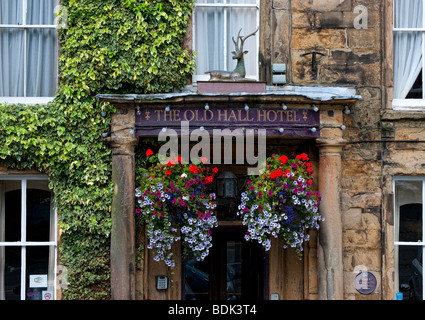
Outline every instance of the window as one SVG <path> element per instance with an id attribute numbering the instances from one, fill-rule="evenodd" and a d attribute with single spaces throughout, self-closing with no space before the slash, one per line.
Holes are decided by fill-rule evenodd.
<path id="1" fill-rule="evenodd" d="M 394 0 L 394 23 L 393 27 L 394 63 L 394 91 L 393 108 L 400 109 L 406 108 L 410 109 L 425 108 L 425 97 L 423 89 L 423 85 L 425 78 L 425 73 L 421 71 L 424 70 L 425 59 L 423 59 L 425 48 L 425 27 L 424 23 L 425 11 L 424 0 Z"/>
<path id="2" fill-rule="evenodd" d="M 58 78 L 57 65 L 57 54 L 58 50 L 54 11 L 58 0 L 0 0 L 0 102 L 21 103 L 41 103 L 49 101 L 54 97 Z"/>
<path id="3" fill-rule="evenodd" d="M 194 49 L 196 53 L 196 62 L 197 68 L 193 80 L 195 82 L 201 80 L 209 80 L 209 75 L 204 73 L 207 71 L 220 70 L 232 71 L 236 66 L 236 61 L 231 57 L 235 47 L 232 37 L 236 40 L 239 30 L 242 29 L 241 35 L 245 36 L 255 31 L 259 25 L 259 0 L 197 0 L 195 4 L 193 36 Z M 258 58 L 259 36 L 258 31 L 255 36 L 248 38 L 244 44 L 243 50 L 249 52 L 244 56 L 246 71 L 246 78 L 258 79 Z"/>
<path id="4" fill-rule="evenodd" d="M 48 187 L 48 180 L 38 176 L 12 177 L 3 175 L 0 179 L 0 300 L 42 300 L 43 293 L 54 295 L 56 250 L 57 243 L 56 238 L 56 216 L 52 206 L 52 194 Z"/>
<path id="5" fill-rule="evenodd" d="M 424 240 L 425 231 L 423 222 L 425 214 L 424 205 L 425 201 L 425 178 L 407 177 L 396 177 L 394 181 L 395 207 L 395 219 L 394 223 L 395 229 L 394 241 L 395 253 L 395 292 L 403 292 L 403 299 L 424 300 L 423 271 L 423 262 L 422 258 L 425 250 L 425 244 Z"/>

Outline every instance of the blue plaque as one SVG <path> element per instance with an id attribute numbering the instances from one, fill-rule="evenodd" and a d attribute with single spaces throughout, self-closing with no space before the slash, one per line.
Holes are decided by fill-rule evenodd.
<path id="1" fill-rule="evenodd" d="M 355 278 L 354 283 L 355 281 L 355 287 L 358 292 L 362 294 L 370 294 L 376 289 L 377 283 L 376 277 L 370 272 L 360 272 Z"/>

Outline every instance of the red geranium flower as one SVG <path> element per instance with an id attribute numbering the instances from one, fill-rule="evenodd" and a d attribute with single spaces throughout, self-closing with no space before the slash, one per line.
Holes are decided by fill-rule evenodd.
<path id="1" fill-rule="evenodd" d="M 197 172 L 198 174 L 198 169 L 195 165 L 191 165 L 189 169 L 191 170 L 189 171 L 196 174 Z"/>
<path id="2" fill-rule="evenodd" d="M 174 166 L 175 165 L 175 161 L 171 159 L 169 161 L 168 159 L 167 166 Z"/>
<path id="3" fill-rule="evenodd" d="M 283 155 L 279 157 L 279 159 L 281 162 L 281 164 L 285 164 L 288 160 L 287 156 Z"/>
<path id="4" fill-rule="evenodd" d="M 150 149 L 149 148 L 146 152 L 146 156 L 148 157 L 153 154 L 153 151 Z"/>
<path id="5" fill-rule="evenodd" d="M 173 173 L 169 170 L 166 170 L 165 175 L 170 175 Z"/>
<path id="6" fill-rule="evenodd" d="M 304 161 L 309 161 L 309 158 L 307 154 L 303 153 L 301 154 L 296 156 L 296 159 L 300 159 Z"/>

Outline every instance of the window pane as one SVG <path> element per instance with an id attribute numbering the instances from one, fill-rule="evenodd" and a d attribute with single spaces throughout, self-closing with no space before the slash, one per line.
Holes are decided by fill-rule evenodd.
<path id="1" fill-rule="evenodd" d="M 12 242 L 21 241 L 21 181 L 4 181 L 2 184 L 4 193 L 3 197 L 4 205 L 4 229 L 2 230 L 4 235 L 3 241 L 8 242 Z"/>
<path id="2" fill-rule="evenodd" d="M 23 0 L 0 0 L 0 24 L 15 24 L 22 25 L 23 23 Z"/>
<path id="3" fill-rule="evenodd" d="M 422 241 L 422 181 L 396 181 L 396 205 L 398 209 L 398 216 L 396 222 L 397 233 L 396 234 L 396 241 Z"/>
<path id="4" fill-rule="evenodd" d="M 27 36 L 27 97 L 51 97 L 55 95 L 57 80 L 57 44 L 56 29 L 29 29 Z"/>
<path id="5" fill-rule="evenodd" d="M 237 42 L 237 36 L 240 29 L 241 31 L 240 36 L 244 37 L 254 32 L 257 28 L 256 21 L 257 10 L 254 8 L 230 8 L 226 10 L 227 14 L 228 27 L 227 34 L 227 42 L 228 52 L 227 57 L 229 70 L 233 70 L 236 66 L 237 60 L 233 59 L 232 51 L 235 51 L 235 45 L 232 39 L 233 37 Z M 244 56 L 244 62 L 247 76 L 256 76 L 257 72 L 258 58 L 258 53 L 256 52 L 257 44 L 256 38 L 260 36 L 258 31 L 255 35 L 246 39 L 243 45 L 243 51 L 248 51 Z M 241 41 L 239 41 L 237 46 L 241 47 Z"/>
<path id="6" fill-rule="evenodd" d="M 2 287 L 1 283 L 2 279 L 4 281 L 3 291 L 0 295 L 3 299 L 8 300 L 20 300 L 20 294 L 21 272 L 21 247 L 4 247 L 4 263 L 0 262 L 0 267 L 3 267 L 4 278 L 0 279 L 0 291 Z"/>
<path id="7" fill-rule="evenodd" d="M 235 45 L 232 38 L 236 40 L 240 29 L 242 29 L 240 35 L 245 36 L 255 31 L 257 27 L 257 8 L 243 8 L 205 7 L 198 7 L 196 10 L 195 29 L 195 40 L 197 55 L 197 69 L 196 74 L 203 75 L 206 71 L 219 70 L 232 71 L 236 67 L 237 61 L 232 53 L 235 49 Z M 258 33 L 253 37 L 248 38 L 243 45 L 243 50 L 248 52 L 244 57 L 247 76 L 256 76 L 258 67 L 257 44 L 256 37 L 258 37 Z M 238 46 L 241 46 L 239 40 Z"/>
<path id="8" fill-rule="evenodd" d="M 399 271 L 399 292 L 403 292 L 403 300 L 422 300 L 422 247 L 414 246 L 399 246 L 399 265 L 398 263 Z"/>
<path id="9" fill-rule="evenodd" d="M 184 266 L 184 300 L 209 300 L 209 288 L 210 284 L 209 279 L 209 271 L 208 256 L 204 261 L 200 262 L 195 259 L 189 259 L 185 261 Z"/>
<path id="10" fill-rule="evenodd" d="M 394 28 L 419 28 L 423 27 L 423 0 L 394 0 Z"/>
<path id="11" fill-rule="evenodd" d="M 51 193 L 48 188 L 48 181 L 30 181 L 27 182 L 27 241 L 50 241 L 50 229 L 51 225 L 50 221 L 51 211 Z"/>
<path id="12" fill-rule="evenodd" d="M 10 97 L 24 96 L 24 30 L 16 28 L 5 29 L 1 28 L 0 31 L 0 96 Z"/>
<path id="13" fill-rule="evenodd" d="M 240 300 L 242 297 L 242 243 L 239 241 L 227 241 L 227 264 L 226 269 L 227 274 L 226 279 L 227 279 L 226 286 L 226 300 Z"/>
<path id="14" fill-rule="evenodd" d="M 42 300 L 42 291 L 48 290 L 49 258 L 49 247 L 47 246 L 45 247 L 27 247 L 26 259 L 27 263 L 26 268 L 26 300 Z"/>
<path id="15" fill-rule="evenodd" d="M 416 80 L 411 89 L 406 97 L 406 99 L 422 99 L 423 97 L 423 91 L 422 74 L 422 70 L 421 70 Z"/>
<path id="16" fill-rule="evenodd" d="M 55 25 L 55 16 L 54 11 L 56 4 L 57 0 L 27 0 L 27 24 L 34 24 Z"/>

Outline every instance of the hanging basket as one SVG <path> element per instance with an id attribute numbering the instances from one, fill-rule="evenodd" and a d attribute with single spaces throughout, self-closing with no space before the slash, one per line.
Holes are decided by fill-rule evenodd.
<path id="1" fill-rule="evenodd" d="M 140 181 L 135 193 L 137 202 L 136 207 L 136 213 L 145 225 L 149 243 L 146 247 L 155 251 L 154 260 L 158 261 L 163 260 L 168 266 L 173 267 L 174 263 L 172 256 L 172 245 L 182 239 L 184 254 L 190 254 L 200 262 L 207 256 L 212 245 L 211 229 L 217 226 L 217 221 L 214 211 L 216 204 L 214 203 L 215 193 L 208 194 L 206 190 L 208 184 L 212 183 L 218 172 L 217 168 L 208 168 L 204 167 L 205 158 L 201 158 L 202 162 L 196 165 L 192 164 L 182 164 L 182 159 L 178 156 L 173 159 L 166 160 L 166 165 L 158 161 L 158 155 L 154 155 L 150 149 L 146 153 L 152 166 L 145 168 L 139 168 Z"/>
<path id="2" fill-rule="evenodd" d="M 309 240 L 308 228 L 319 229 L 319 222 L 324 220 L 320 215 L 318 210 L 321 199 L 319 192 L 312 190 L 313 179 L 312 181 L 313 169 L 308 156 L 304 153 L 291 159 L 284 155 L 280 156 L 274 155 L 268 158 L 265 169 L 257 176 L 250 176 L 246 191 L 241 194 L 241 203 L 238 208 L 238 215 L 242 217 L 244 225 L 249 227 L 244 239 L 258 241 L 266 251 L 270 250 L 271 244 L 271 237 L 282 240 L 284 248 L 290 247 L 295 248 L 298 254 L 302 255 L 304 242 Z"/>

